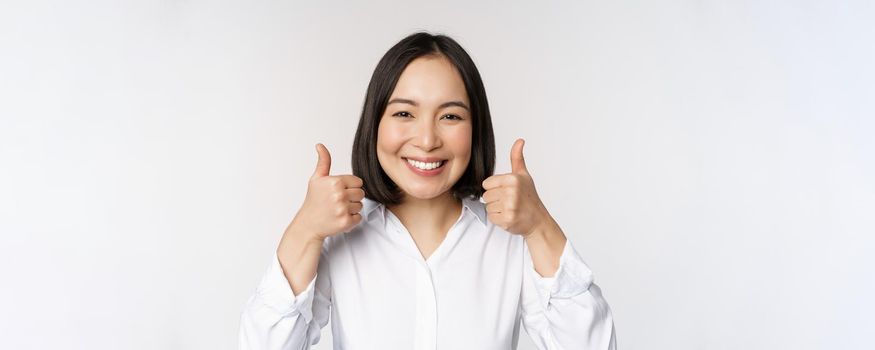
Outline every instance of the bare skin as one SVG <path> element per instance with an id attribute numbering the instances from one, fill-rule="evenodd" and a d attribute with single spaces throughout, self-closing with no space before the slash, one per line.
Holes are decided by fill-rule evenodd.
<path id="1" fill-rule="evenodd" d="M 404 193 L 401 203 L 388 208 L 406 227 L 425 260 L 437 249 L 461 214 L 463 204 L 453 197 L 451 191 L 469 165 L 472 140 L 472 117 L 464 84 L 458 72 L 444 56 L 428 56 L 414 59 L 401 74 L 378 126 L 377 153 L 381 168 Z M 329 175 L 331 161 L 328 149 L 318 143 L 319 162 L 308 186 L 307 198 L 284 233 L 277 250 L 278 259 L 295 295 L 299 295 L 315 278 L 323 242 L 327 237 L 347 232 L 362 220 L 360 213 L 364 196 L 362 179 L 352 175 Z M 523 236 L 529 248 L 536 271 L 544 277 L 550 277 L 557 271 L 566 236 L 540 201 L 522 156 L 522 139 L 514 144 L 511 154 L 513 173 L 494 175 L 483 182 L 487 213 L 490 221 L 511 233 Z M 421 176 L 410 169 L 407 159 L 442 159 L 442 171 L 436 176 Z"/>
<path id="2" fill-rule="evenodd" d="M 425 56 L 414 60 L 405 68 L 388 101 L 386 109 L 379 123 L 376 149 L 381 168 L 403 192 L 401 203 L 387 207 L 402 222 L 419 249 L 424 259 L 428 258 L 445 238 L 449 230 L 461 214 L 463 204 L 452 196 L 452 188 L 465 172 L 470 162 L 473 124 L 470 103 L 462 77 L 449 60 L 442 56 Z M 443 160 L 441 172 L 435 176 L 422 176 L 411 170 L 407 159 L 423 159 L 428 158 Z"/>
<path id="3" fill-rule="evenodd" d="M 446 237 L 449 230 L 458 219 L 463 208 L 461 202 L 452 197 L 451 193 L 446 194 L 428 201 L 415 198 L 405 199 L 405 205 L 398 205 L 387 208 L 399 219 L 410 234 L 421 253 L 424 259 L 428 259 Z"/>
<path id="4" fill-rule="evenodd" d="M 330 153 L 324 145 L 317 143 L 318 162 L 315 170 L 309 181 L 307 194 L 304 202 L 295 217 L 286 229 L 276 251 L 278 259 L 285 275 L 295 295 L 300 294 L 315 277 L 322 247 L 325 238 L 347 231 L 361 221 L 360 211 L 364 205 L 360 201 L 364 198 L 363 183 L 361 179 L 352 175 L 343 175 L 333 176 L 329 175 L 331 160 Z"/>

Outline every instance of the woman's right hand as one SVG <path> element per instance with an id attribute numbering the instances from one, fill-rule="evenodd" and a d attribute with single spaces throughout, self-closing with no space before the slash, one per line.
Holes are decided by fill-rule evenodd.
<path id="1" fill-rule="evenodd" d="M 308 183 L 308 189 L 304 202 L 285 233 L 298 232 L 316 236 L 310 238 L 322 240 L 326 238 L 349 230 L 361 221 L 362 200 L 365 196 L 362 179 L 353 175 L 340 175 L 330 176 L 331 156 L 324 144 L 318 143 L 316 147 L 318 155 L 318 160 L 316 168 Z"/>

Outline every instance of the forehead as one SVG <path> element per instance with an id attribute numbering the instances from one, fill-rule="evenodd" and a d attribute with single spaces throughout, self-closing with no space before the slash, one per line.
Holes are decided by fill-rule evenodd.
<path id="1" fill-rule="evenodd" d="M 409 63 L 402 73 L 389 99 L 397 97 L 411 99 L 426 105 L 436 105 L 451 100 L 459 100 L 469 104 L 465 87 L 461 76 L 453 64 L 446 58 L 442 56 L 429 56 L 418 58 Z"/>

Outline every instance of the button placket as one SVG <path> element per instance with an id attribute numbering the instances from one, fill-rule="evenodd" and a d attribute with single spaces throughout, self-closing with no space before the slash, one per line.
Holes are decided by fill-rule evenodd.
<path id="1" fill-rule="evenodd" d="M 438 263 L 446 252 L 459 238 L 460 230 L 465 230 L 462 226 L 467 208 L 463 207 L 459 217 L 449 230 L 446 237 L 428 259 L 423 258 L 412 237 L 403 224 L 394 214 L 387 210 L 385 215 L 396 234 L 391 235 L 396 243 L 413 257 L 417 264 L 416 275 L 416 313 L 414 337 L 414 350 L 436 350 L 438 315 L 436 305 L 437 301 L 431 266 Z"/>
<path id="2" fill-rule="evenodd" d="M 423 263 L 419 263 L 417 268 L 416 279 L 416 323 L 414 341 L 416 350 L 436 350 L 436 344 L 437 318 L 435 291 L 431 271 L 427 264 Z"/>

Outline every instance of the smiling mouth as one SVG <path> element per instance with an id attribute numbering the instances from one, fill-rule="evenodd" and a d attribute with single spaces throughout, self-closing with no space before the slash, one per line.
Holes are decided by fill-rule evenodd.
<path id="1" fill-rule="evenodd" d="M 434 162 L 422 162 L 402 157 L 407 163 L 418 169 L 425 171 L 437 169 L 442 167 L 446 164 L 447 160 L 442 160 Z"/>

